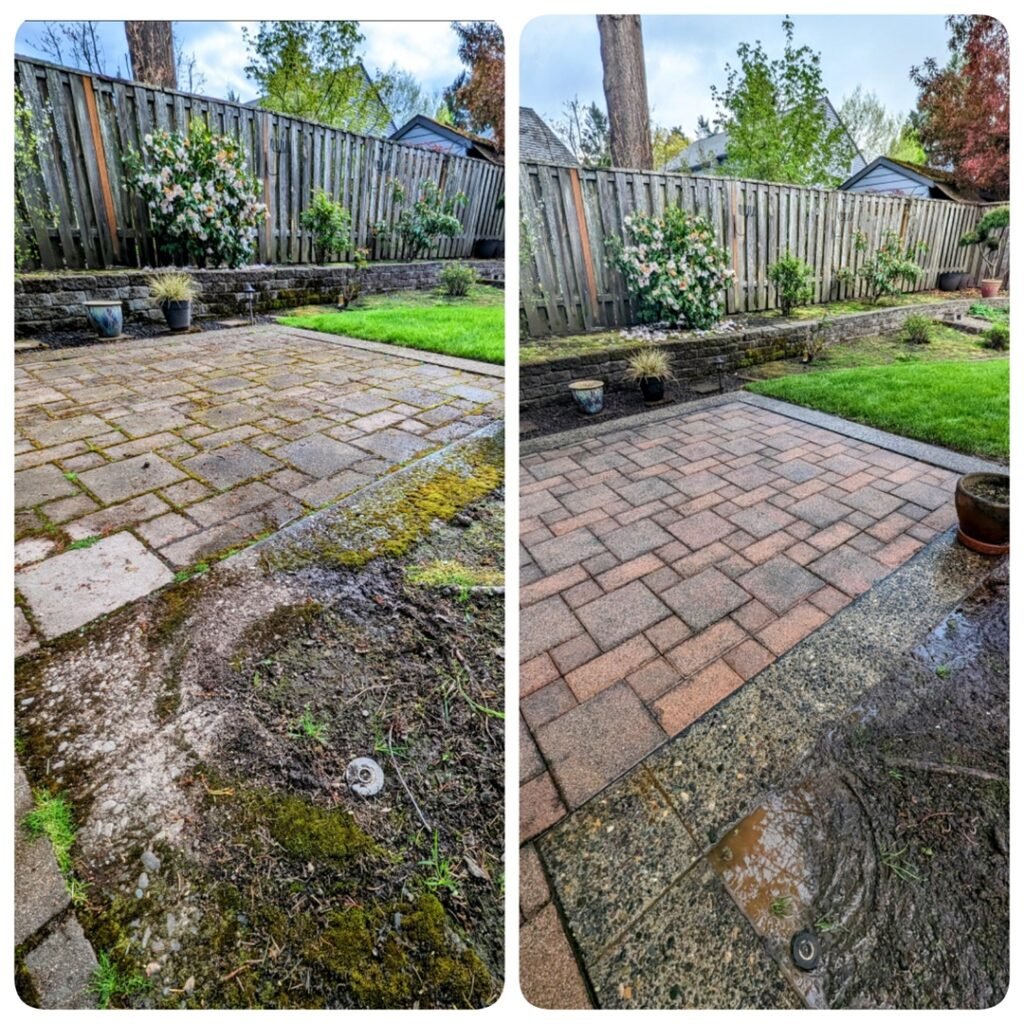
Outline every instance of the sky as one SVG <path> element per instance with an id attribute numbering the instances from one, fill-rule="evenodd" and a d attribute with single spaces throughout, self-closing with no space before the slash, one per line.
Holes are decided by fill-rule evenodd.
<path id="1" fill-rule="evenodd" d="M 692 138 L 700 114 L 712 119 L 715 112 L 709 87 L 725 85 L 725 64 L 737 65 L 736 50 L 738 43 L 762 40 L 770 59 L 781 55 L 784 45 L 780 16 L 646 16 L 642 19 L 649 100 L 654 124 L 682 127 Z M 836 106 L 859 84 L 876 93 L 890 112 L 908 112 L 916 105 L 916 91 L 909 79 L 909 69 L 931 55 L 944 63 L 947 54 L 945 16 L 794 16 L 796 46 L 805 44 L 820 52 L 824 84 Z M 562 104 L 577 94 L 584 103 L 593 100 L 604 107 L 598 31 L 593 16 L 551 16 L 534 19 L 524 29 L 521 42 L 520 104 L 533 108 L 550 123 L 562 117 Z"/>
<path id="2" fill-rule="evenodd" d="M 362 21 L 359 28 L 366 38 L 361 54 L 368 71 L 385 70 L 393 63 L 414 75 L 429 93 L 448 86 L 464 68 L 457 55 L 458 40 L 448 21 L 420 22 L 378 22 Z M 247 52 L 242 36 L 242 25 L 248 25 L 253 35 L 258 28 L 258 22 L 174 22 L 175 40 L 181 43 L 186 54 L 195 53 L 198 68 L 207 78 L 199 92 L 215 98 L 224 98 L 232 88 L 244 102 L 257 98 L 257 90 L 244 74 Z M 112 75 L 129 78 L 126 68 L 127 52 L 123 21 L 100 22 L 99 36 Z M 40 34 L 41 22 L 25 22 L 16 34 L 17 53 L 48 59 L 34 43 Z"/>

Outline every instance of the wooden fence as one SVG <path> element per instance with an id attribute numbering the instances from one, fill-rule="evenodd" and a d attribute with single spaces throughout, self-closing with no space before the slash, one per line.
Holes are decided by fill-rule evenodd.
<path id="1" fill-rule="evenodd" d="M 20 204 L 18 230 L 34 243 L 46 269 L 154 265 L 158 258 L 144 203 L 127 190 L 122 157 L 154 129 L 183 130 L 198 116 L 216 133 L 233 135 L 241 141 L 249 171 L 261 182 L 269 216 L 258 238 L 258 260 L 270 263 L 295 263 L 312 261 L 311 235 L 298 224 L 315 188 L 324 188 L 352 214 L 354 246 L 370 248 L 372 259 L 398 258 L 396 240 L 376 237 L 372 228 L 379 222 L 393 223 L 398 213 L 385 182 L 394 177 L 402 182 L 412 197 L 423 179 L 438 181 L 447 196 L 463 191 L 469 200 L 458 212 L 464 231 L 425 254 L 441 258 L 470 256 L 475 240 L 504 237 L 504 169 L 498 165 L 351 133 L 253 107 L 76 71 L 35 60 L 15 58 L 15 81 L 31 113 L 39 141 L 38 170 L 20 184 L 31 201 Z M 39 215 L 49 208 L 53 217 Z"/>
<path id="2" fill-rule="evenodd" d="M 520 167 L 521 306 L 530 336 L 571 333 L 634 323 L 623 276 L 607 263 L 605 239 L 623 236 L 623 219 L 633 211 L 658 214 L 675 204 L 708 220 L 731 257 L 736 276 L 726 291 L 727 313 L 770 309 L 777 306 L 775 288 L 768 279 L 767 268 L 788 250 L 812 266 L 815 303 L 865 296 L 865 283 L 836 272 L 855 269 L 863 258 L 854 247 L 857 231 L 866 234 L 868 255 L 876 249 L 888 229 L 896 231 L 907 246 L 923 241 L 928 247 L 917 261 L 924 271 L 912 290 L 934 289 L 938 273 L 963 269 L 977 277 L 982 267 L 977 247 L 960 247 L 957 242 L 984 214 L 985 205 L 846 192 L 735 179 L 612 169 L 586 169 L 525 162 Z M 1005 275 L 1008 259 L 1004 237 L 997 277 Z"/>

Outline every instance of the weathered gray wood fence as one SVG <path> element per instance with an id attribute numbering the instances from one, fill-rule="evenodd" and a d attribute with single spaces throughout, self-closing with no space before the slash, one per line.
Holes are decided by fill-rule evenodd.
<path id="1" fill-rule="evenodd" d="M 142 85 L 16 57 L 15 82 L 33 116 L 39 147 L 39 172 L 22 184 L 34 200 L 21 208 L 19 230 L 37 246 L 42 267 L 49 269 L 154 265 L 158 258 L 144 203 L 129 193 L 125 181 L 122 156 L 153 129 L 182 130 L 198 116 L 215 132 L 239 138 L 250 172 L 261 182 L 269 216 L 259 237 L 259 262 L 292 263 L 312 261 L 311 235 L 299 226 L 299 217 L 316 188 L 324 188 L 352 214 L 355 247 L 369 247 L 375 259 L 398 258 L 397 242 L 374 236 L 373 226 L 381 221 L 392 223 L 399 213 L 385 184 L 391 177 L 402 181 L 412 200 L 420 182 L 429 178 L 441 184 L 447 196 L 463 191 L 469 201 L 457 211 L 464 230 L 426 255 L 442 258 L 470 256 L 475 240 L 504 238 L 504 171 L 501 166 L 347 132 L 244 105 Z M 51 209 L 53 220 L 37 213 Z"/>
<path id="2" fill-rule="evenodd" d="M 982 268 L 978 247 L 961 247 L 957 243 L 986 210 L 984 205 L 845 192 L 718 177 L 689 176 L 632 170 L 576 168 L 525 162 L 520 167 L 521 306 L 530 336 L 565 334 L 632 323 L 629 299 L 622 275 L 607 264 L 605 239 L 624 236 L 623 219 L 633 211 L 657 214 L 672 204 L 707 218 L 731 257 L 736 276 L 725 294 L 729 313 L 770 309 L 777 306 L 775 288 L 768 279 L 767 268 L 788 250 L 813 267 L 814 303 L 864 296 L 866 291 L 863 281 L 847 279 L 836 271 L 854 270 L 863 258 L 854 247 L 858 230 L 866 235 L 868 256 L 877 248 L 887 230 L 895 230 L 907 246 L 923 241 L 928 247 L 918 260 L 925 273 L 913 284 L 914 291 L 935 288 L 937 274 L 963 268 L 976 277 Z M 1007 252 L 1003 239 L 998 276 L 1005 274 Z"/>

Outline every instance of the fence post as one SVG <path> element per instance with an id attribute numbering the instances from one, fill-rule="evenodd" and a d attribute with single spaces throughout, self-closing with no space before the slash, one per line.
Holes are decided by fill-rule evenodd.
<path id="1" fill-rule="evenodd" d="M 592 257 L 589 233 L 583 201 L 581 183 L 578 168 L 572 166 L 569 170 L 570 181 L 576 218 L 579 229 L 580 242 L 591 311 L 595 321 L 598 321 L 598 310 L 596 277 Z"/>
<path id="2" fill-rule="evenodd" d="M 83 75 L 82 81 L 91 133 L 101 188 L 104 212 L 114 257 L 119 261 L 121 257 L 120 242 L 116 215 L 100 127 L 98 111 L 92 79 Z"/>

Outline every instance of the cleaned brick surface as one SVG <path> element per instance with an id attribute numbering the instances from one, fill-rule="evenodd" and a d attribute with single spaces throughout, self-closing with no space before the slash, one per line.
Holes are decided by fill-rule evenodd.
<path id="1" fill-rule="evenodd" d="M 610 428 L 596 437 L 522 458 L 523 601 L 521 651 L 524 662 L 521 683 L 532 765 L 546 765 L 547 772 L 532 771 L 530 810 L 524 809 L 528 833 L 535 835 L 607 785 L 656 745 L 695 721 L 951 524 L 955 474 L 785 416 L 737 402 L 632 427 Z"/>

